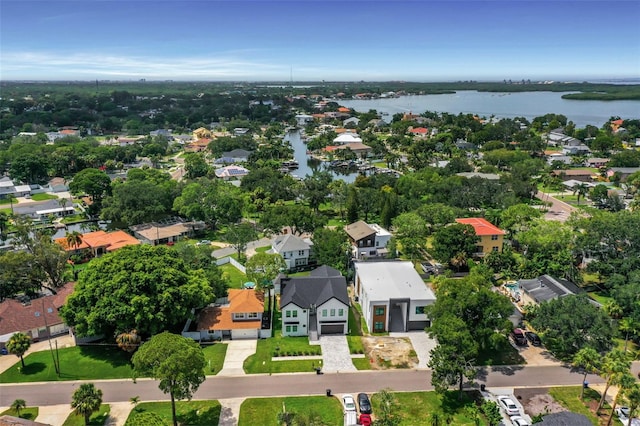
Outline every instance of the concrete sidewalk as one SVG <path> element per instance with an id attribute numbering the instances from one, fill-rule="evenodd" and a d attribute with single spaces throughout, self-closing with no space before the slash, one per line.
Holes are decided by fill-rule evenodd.
<path id="1" fill-rule="evenodd" d="M 239 416 L 241 404 L 244 402 L 245 398 L 233 398 L 231 399 L 220 399 L 219 401 L 221 405 L 221 411 L 218 426 L 235 426 L 239 424 Z"/>

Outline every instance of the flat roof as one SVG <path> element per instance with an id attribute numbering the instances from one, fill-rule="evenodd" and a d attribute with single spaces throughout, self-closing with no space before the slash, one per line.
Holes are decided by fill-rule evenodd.
<path id="1" fill-rule="evenodd" d="M 429 300 L 435 300 L 436 297 L 434 293 L 422 279 L 410 261 L 397 261 L 375 262 L 367 261 L 365 262 L 355 262 L 354 267 L 366 294 L 368 295 L 370 301 L 374 301 L 394 299 Z"/>

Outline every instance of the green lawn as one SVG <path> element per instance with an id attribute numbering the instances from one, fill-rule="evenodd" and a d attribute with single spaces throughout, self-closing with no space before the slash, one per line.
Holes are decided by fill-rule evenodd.
<path id="1" fill-rule="evenodd" d="M 17 363 L 0 375 L 0 382 L 5 383 L 48 381 L 115 379 L 128 378 L 132 377 L 132 370 L 129 360 L 129 355 L 116 346 L 82 346 L 78 347 L 64 348 L 58 350 L 62 375 L 57 377 L 53 364 L 51 351 L 47 350 L 33 353 L 25 357 L 25 366 L 24 373 L 20 371 L 21 363 Z"/>
<path id="2" fill-rule="evenodd" d="M 27 407 L 20 410 L 20 417 L 15 409 L 10 409 L 3 411 L 0 415 L 8 415 L 34 421 L 37 417 L 39 413 L 39 407 Z"/>
<path id="3" fill-rule="evenodd" d="M 350 310 L 349 317 L 349 324 L 353 324 L 357 324 L 357 319 L 360 318 L 360 331 L 361 335 L 365 335 L 369 334 L 368 326 L 363 316 L 361 308 L 358 303 L 353 303 Z M 356 331 L 350 330 L 350 335 L 354 335 Z M 354 308 L 356 312 L 351 312 Z M 354 322 L 352 323 L 352 315 Z M 354 327 L 349 327 L 352 328 Z"/>
<path id="4" fill-rule="evenodd" d="M 559 403 L 570 411 L 585 415 L 591 421 L 593 425 L 599 425 L 598 417 L 588 408 L 587 404 L 591 401 L 599 401 L 601 395 L 596 391 L 590 388 L 585 389 L 585 393 L 584 402 L 579 399 L 581 388 L 580 386 L 575 386 L 571 387 L 555 387 L 549 389 L 549 394 Z M 609 407 L 606 403 L 605 406 Z"/>
<path id="5" fill-rule="evenodd" d="M 588 296 L 592 299 L 604 305 L 608 302 L 611 301 L 615 301 L 612 297 L 601 294 L 603 293 L 595 292 L 588 292 Z"/>
<path id="6" fill-rule="evenodd" d="M 37 201 L 43 201 L 52 199 L 56 199 L 60 198 L 58 196 L 46 193 L 39 193 L 37 194 L 33 194 L 31 197 L 32 200 Z"/>
<path id="7" fill-rule="evenodd" d="M 477 365 L 515 365 L 524 364 L 525 362 L 524 358 L 519 354 L 518 350 L 511 345 L 506 338 L 505 338 L 496 350 L 489 350 L 481 351 L 476 362 Z"/>
<path id="8" fill-rule="evenodd" d="M 203 352 L 208 366 L 204 368 L 207 375 L 216 375 L 222 369 L 228 346 L 227 344 L 221 343 L 214 343 L 216 344 L 207 345 L 203 347 Z"/>
<path id="9" fill-rule="evenodd" d="M 340 228 L 345 226 L 347 224 L 345 220 L 343 220 L 335 218 L 328 219 L 327 226 L 341 227 Z"/>
<path id="10" fill-rule="evenodd" d="M 183 425 L 204 426 L 218 425 L 221 409 L 220 403 L 216 400 L 193 401 L 176 401 L 176 414 L 178 423 Z M 167 426 L 172 425 L 171 402 L 147 402 L 138 404 L 135 410 L 131 412 L 125 424 L 127 426 L 142 426 L 142 424 L 135 419 L 138 414 L 146 411 L 155 413 L 161 417 Z"/>
<path id="11" fill-rule="evenodd" d="M 223 276 L 228 278 L 227 282 L 228 282 L 230 288 L 240 289 L 247 280 L 246 274 L 243 273 L 229 263 L 219 266 L 219 268 L 223 274 Z"/>
<path id="12" fill-rule="evenodd" d="M 363 354 L 364 352 L 364 347 L 361 336 L 346 336 L 348 345 L 350 350 L 351 355 L 352 354 Z"/>
<path id="13" fill-rule="evenodd" d="M 271 246 L 267 246 L 263 247 L 259 247 L 254 250 L 258 253 L 262 253 L 267 251 L 271 249 Z"/>
<path id="14" fill-rule="evenodd" d="M 301 272 L 297 272 L 289 274 L 287 275 L 290 277 L 303 277 L 310 276 L 310 272 L 312 271 L 299 271 Z"/>
<path id="15" fill-rule="evenodd" d="M 348 313 L 349 336 L 362 336 L 362 327 L 360 323 L 360 314 L 355 306 L 351 306 Z"/>
<path id="16" fill-rule="evenodd" d="M 92 414 L 90 418 L 89 425 L 94 426 L 103 426 L 109 414 L 110 410 L 109 404 L 101 404 L 99 411 Z M 77 415 L 73 412 L 69 414 L 66 420 L 63 424 L 63 426 L 85 426 L 84 417 L 85 416 Z"/>
<path id="17" fill-rule="evenodd" d="M 282 412 L 284 406 L 287 412 L 293 413 L 297 416 L 302 416 L 305 421 L 300 424 L 311 424 L 309 420 L 316 419 L 312 424 L 336 425 L 341 425 L 343 421 L 342 403 L 336 398 L 323 396 L 312 396 L 307 397 L 266 398 L 251 398 L 244 401 L 240 407 L 239 426 L 251 426 L 255 425 L 268 426 L 281 426 L 277 421 L 277 415 Z"/>
<path id="18" fill-rule="evenodd" d="M 467 412 L 468 407 L 473 407 L 481 397 L 478 392 L 465 392 L 460 400 L 456 391 L 451 391 L 444 395 L 439 395 L 435 392 L 410 392 L 394 393 L 397 404 L 393 412 L 400 417 L 400 425 L 421 426 L 419 425 L 429 426 L 433 425 L 431 416 L 435 414 L 439 416 L 440 420 L 439 424 L 452 424 L 458 426 L 464 425 L 475 426 L 473 419 Z M 374 394 L 371 399 L 374 413 L 378 412 L 380 408 L 380 403 L 378 394 Z M 481 417 L 480 424 L 485 425 L 487 424 L 485 419 Z M 444 422 L 446 417 L 450 417 L 452 421 L 449 423 Z"/>
<path id="19" fill-rule="evenodd" d="M 358 371 L 359 370 L 371 370 L 371 365 L 369 361 L 369 358 L 365 357 L 363 358 L 352 358 L 352 362 Z"/>

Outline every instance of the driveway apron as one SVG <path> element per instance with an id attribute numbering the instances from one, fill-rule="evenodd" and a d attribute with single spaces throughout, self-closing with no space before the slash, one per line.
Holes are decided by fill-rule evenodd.
<path id="1" fill-rule="evenodd" d="M 257 346 L 257 340 L 251 339 L 245 340 L 233 340 L 226 342 L 228 346 L 222 370 L 218 374 L 218 376 L 233 376 L 244 375 L 243 363 L 251 355 L 255 354 Z"/>
<path id="2" fill-rule="evenodd" d="M 322 369 L 323 372 L 350 372 L 357 371 L 351 360 L 351 356 L 346 337 L 342 335 L 334 335 L 326 336 L 320 336 L 320 344 L 322 351 L 323 366 Z"/>

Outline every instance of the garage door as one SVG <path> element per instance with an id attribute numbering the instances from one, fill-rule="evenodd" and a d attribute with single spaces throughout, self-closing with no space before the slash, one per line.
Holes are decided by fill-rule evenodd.
<path id="1" fill-rule="evenodd" d="M 238 330 L 233 330 L 231 331 L 231 335 L 232 339 L 257 339 L 258 337 L 258 329 L 242 329 Z"/>
<path id="2" fill-rule="evenodd" d="M 321 335 L 332 334 L 344 334 L 344 326 L 343 324 L 339 324 L 337 325 L 321 325 Z"/>

